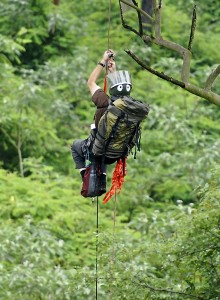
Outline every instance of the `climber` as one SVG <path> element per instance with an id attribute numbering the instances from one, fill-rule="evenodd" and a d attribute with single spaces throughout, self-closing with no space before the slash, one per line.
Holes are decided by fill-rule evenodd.
<path id="1" fill-rule="evenodd" d="M 96 105 L 95 122 L 91 126 L 91 133 L 89 137 L 85 140 L 79 139 L 73 142 L 71 147 L 72 153 L 73 158 L 75 162 L 76 169 L 79 169 L 81 175 L 83 179 L 85 173 L 86 165 L 86 155 L 85 157 L 86 148 L 88 148 L 92 142 L 95 136 L 95 132 L 98 125 L 100 119 L 106 110 L 108 106 L 109 102 L 109 98 L 107 94 L 96 84 L 96 82 L 106 65 L 107 63 L 108 72 L 113 73 L 116 69 L 114 59 L 115 54 L 113 50 L 108 50 L 104 52 L 104 53 L 102 58 L 90 75 L 87 84 L 90 92 L 92 96 L 92 102 Z M 106 167 L 105 165 L 102 171 L 102 181 L 103 189 L 105 189 L 106 183 Z"/>

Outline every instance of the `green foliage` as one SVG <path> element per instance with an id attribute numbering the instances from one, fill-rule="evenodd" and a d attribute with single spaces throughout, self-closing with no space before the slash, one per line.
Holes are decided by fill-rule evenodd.
<path id="1" fill-rule="evenodd" d="M 117 200 L 116 229 L 112 234 L 114 203 L 113 199 L 105 206 L 99 200 L 99 235 L 95 236 L 96 224 L 96 204 L 80 196 L 81 179 L 73 164 L 70 148 L 73 139 L 88 137 L 95 110 L 85 82 L 107 46 L 108 26 L 108 1 L 84 1 L 60 1 L 59 6 L 45 0 L 3 0 L 0 4 L 0 138 L 0 231 L 1 281 L 0 298 L 20 300 L 27 299 L 95 299 L 95 279 L 96 243 L 98 239 L 98 285 L 99 299 L 143 299 L 220 299 L 219 282 L 219 168 L 219 109 L 144 71 L 127 56 L 123 49 L 129 48 L 155 68 L 178 79 L 182 60 L 169 51 L 144 44 L 121 26 L 118 2 L 113 2 L 111 9 L 110 47 L 116 50 L 116 60 L 118 68 L 129 69 L 133 78 L 133 97 L 149 103 L 151 108 L 149 116 L 142 126 L 142 148 L 135 161 L 129 156 L 124 186 Z M 193 44 L 193 54 L 191 70 L 191 82 L 202 87 L 208 75 L 219 60 L 218 5 L 213 1 L 209 5 L 203 0 L 197 4 L 197 27 Z M 168 0 L 163 6 L 162 31 L 165 38 L 186 46 L 190 34 L 192 2 Z M 136 27 L 136 12 L 128 11 L 125 17 L 129 24 Z M 108 166 L 108 188 L 111 183 L 111 176 L 114 166 Z M 220 92 L 219 79 L 215 85 L 215 91 Z M 104 76 L 97 82 L 102 88 Z M 23 168 L 24 177 L 19 176 Z"/>
<path id="2" fill-rule="evenodd" d="M 80 273 L 74 268 L 66 268 L 64 253 L 65 253 L 65 244 L 63 240 L 58 238 L 50 231 L 49 227 L 42 223 L 36 225 L 31 218 L 26 217 L 24 224 L 14 228 L 11 224 L 7 224 L 0 232 L 1 249 L 0 282 L 1 282 L 0 297 L 4 299 L 58 299 L 74 299 L 72 298 L 83 299 L 81 296 L 88 294 L 88 288 L 81 289 L 77 283 L 81 278 Z"/>

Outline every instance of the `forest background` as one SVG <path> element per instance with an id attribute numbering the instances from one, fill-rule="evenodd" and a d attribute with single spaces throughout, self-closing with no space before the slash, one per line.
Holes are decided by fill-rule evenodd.
<path id="1" fill-rule="evenodd" d="M 81 180 L 72 160 L 70 146 L 74 139 L 87 137 L 95 109 L 86 84 L 89 75 L 107 48 L 108 0 L 86 1 L 2 0 L 0 4 L 0 220 L 0 299 L 20 300 L 31 299 L 95 299 L 96 285 L 96 206 L 91 200 L 80 197 Z M 117 198 L 117 212 L 115 233 L 113 227 L 114 200 L 103 206 L 100 197 L 99 208 L 98 263 L 98 299 L 220 299 L 220 216 L 219 161 L 220 138 L 219 107 L 168 83 L 146 72 L 126 54 L 124 49 L 129 49 L 144 59 L 145 63 L 175 78 L 179 78 L 181 61 L 177 54 L 155 46 L 145 44 L 133 34 L 122 27 L 118 1 L 112 1 L 110 36 L 110 47 L 116 51 L 116 62 L 119 68 L 130 70 L 133 80 L 132 97 L 150 104 L 151 112 L 142 126 L 142 148 L 136 160 L 129 156 L 124 186 Z M 192 52 L 191 78 L 194 84 L 203 86 L 206 77 L 220 60 L 220 9 L 217 1 L 203 0 L 197 2 L 197 25 Z M 167 0 L 163 2 L 162 29 L 164 37 L 185 46 L 189 39 L 193 1 Z M 126 17 L 129 24 L 136 25 L 135 13 L 129 10 Z M 220 85 L 218 79 L 213 90 L 220 95 Z M 113 167 L 109 167 L 108 188 L 110 186 Z M 103 85 L 103 77 L 98 84 Z"/>

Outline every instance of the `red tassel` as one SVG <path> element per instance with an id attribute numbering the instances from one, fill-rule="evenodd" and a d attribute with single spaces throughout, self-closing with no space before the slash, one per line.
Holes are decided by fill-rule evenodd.
<path id="1" fill-rule="evenodd" d="M 126 176 L 126 160 L 124 159 L 120 159 L 117 163 L 115 169 L 113 173 L 112 180 L 112 184 L 110 189 L 106 194 L 103 200 L 103 204 L 106 204 L 116 192 L 119 194 L 122 188 L 124 181 L 124 176 Z M 118 193 L 117 191 L 118 189 Z"/>

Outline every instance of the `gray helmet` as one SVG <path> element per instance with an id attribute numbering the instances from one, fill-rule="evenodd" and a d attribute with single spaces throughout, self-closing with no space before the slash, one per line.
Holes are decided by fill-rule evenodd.
<path id="1" fill-rule="evenodd" d="M 107 78 L 108 80 L 108 84 L 110 87 L 109 91 L 111 95 L 116 96 L 120 96 L 129 95 L 132 87 L 131 78 L 131 77 L 128 71 L 122 70 L 118 71 L 116 71 L 112 73 L 108 73 Z"/>

